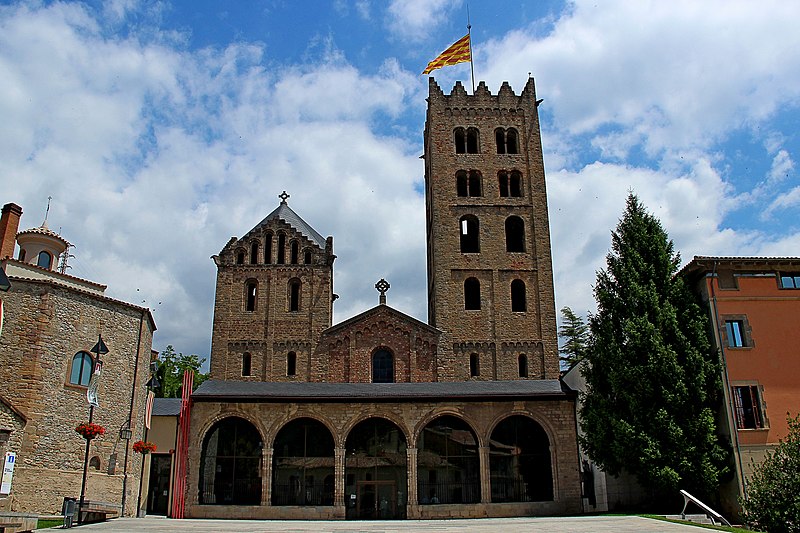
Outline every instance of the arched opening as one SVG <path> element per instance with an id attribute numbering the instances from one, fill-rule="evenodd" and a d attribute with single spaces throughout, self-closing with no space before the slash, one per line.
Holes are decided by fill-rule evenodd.
<path id="1" fill-rule="evenodd" d="M 294 505 L 307 506 L 334 505 L 334 439 L 327 427 L 319 421 L 309 418 L 300 418 L 287 423 L 276 435 L 273 448 L 272 485 L 272 505 Z"/>
<path id="2" fill-rule="evenodd" d="M 255 311 L 256 307 L 257 299 L 257 288 L 258 284 L 255 280 L 251 280 L 246 283 L 246 295 L 245 310 L 249 312 Z"/>
<path id="3" fill-rule="evenodd" d="M 251 376 L 251 355 L 249 352 L 245 352 L 242 356 L 242 365 L 241 376 L 246 377 Z"/>
<path id="4" fill-rule="evenodd" d="M 464 280 L 464 306 L 465 310 L 481 310 L 481 305 L 480 282 L 477 278 L 471 277 Z"/>
<path id="5" fill-rule="evenodd" d="M 479 152 L 479 133 L 477 128 L 471 127 L 467 129 L 467 133 L 466 144 L 467 153 L 476 154 Z"/>
<path id="6" fill-rule="evenodd" d="M 480 369 L 479 354 L 475 353 L 470 354 L 469 365 L 470 377 L 478 377 L 480 374 Z"/>
<path id="7" fill-rule="evenodd" d="M 253 242 L 252 244 L 251 242 L 250 260 L 250 264 L 258 264 L 259 249 L 259 245 L 258 242 Z"/>
<path id="8" fill-rule="evenodd" d="M 273 235 L 269 232 L 266 236 L 265 245 L 265 263 L 271 265 L 272 261 Z"/>
<path id="9" fill-rule="evenodd" d="M 304 264 L 309 265 L 312 263 L 312 254 L 310 250 L 305 250 L 304 253 Z"/>
<path id="10" fill-rule="evenodd" d="M 495 136 L 497 152 L 499 154 L 506 154 L 505 133 L 502 128 L 497 128 L 495 131 Z"/>
<path id="11" fill-rule="evenodd" d="M 509 174 L 505 171 L 498 172 L 498 177 L 499 193 L 501 197 L 509 197 Z"/>
<path id="12" fill-rule="evenodd" d="M 407 447 L 405 434 L 394 424 L 384 419 L 370 418 L 356 425 L 350 432 L 346 440 L 345 483 L 346 518 L 351 519 L 404 519 L 407 499 Z"/>
<path id="13" fill-rule="evenodd" d="M 529 373 L 528 368 L 528 360 L 526 354 L 521 354 L 518 359 L 518 369 L 520 378 L 527 378 Z"/>
<path id="14" fill-rule="evenodd" d="M 392 352 L 384 348 L 382 348 L 375 351 L 372 356 L 372 383 L 392 383 L 395 381 L 394 376 L 394 360 Z"/>
<path id="15" fill-rule="evenodd" d="M 37 262 L 37 266 L 46 269 L 50 269 L 52 262 L 52 257 L 50 253 L 46 251 L 41 251 L 38 255 Z"/>
<path id="16" fill-rule="evenodd" d="M 519 217 L 515 216 L 511 216 L 506 219 L 505 224 L 506 248 L 507 252 L 525 252 L 525 238 L 524 221 Z"/>
<path id="17" fill-rule="evenodd" d="M 418 497 L 420 504 L 460 504 L 480 502 L 480 468 L 478 440 L 468 424 L 455 416 L 448 415 L 437 418 L 427 424 L 420 434 L 417 443 L 418 452 L 417 459 Z"/>
<path id="18" fill-rule="evenodd" d="M 290 351 L 287 355 L 286 368 L 287 376 L 291 377 L 296 375 L 297 363 L 297 356 L 294 351 Z"/>
<path id="19" fill-rule="evenodd" d="M 512 312 L 523 312 L 527 311 L 526 296 L 526 288 L 525 283 L 521 280 L 517 279 L 512 281 L 511 286 L 511 302 Z"/>
<path id="20" fill-rule="evenodd" d="M 515 415 L 501 421 L 492 432 L 490 442 L 490 467 L 491 495 L 493 503 L 508 502 L 548 501 L 553 499 L 553 483 L 551 466 L 550 443 L 547 435 L 540 425 L 526 416 Z"/>
<path id="21" fill-rule="evenodd" d="M 278 238 L 277 263 L 278 264 L 285 264 L 285 254 L 286 236 L 282 233 L 278 233 Z"/>
<path id="22" fill-rule="evenodd" d="M 243 265 L 245 261 L 245 251 L 243 250 L 237 250 L 236 255 L 236 260 L 235 260 L 237 265 Z"/>
<path id="23" fill-rule="evenodd" d="M 289 282 L 289 312 L 297 312 L 300 310 L 301 284 L 300 280 L 294 279 Z"/>
<path id="24" fill-rule="evenodd" d="M 513 128 L 509 128 L 506 132 L 506 152 L 509 154 L 519 154 L 518 136 L 517 131 Z"/>
<path id="25" fill-rule="evenodd" d="M 520 172 L 516 171 L 512 171 L 510 175 L 509 190 L 511 197 L 522 197 L 522 181 Z"/>
<path id="26" fill-rule="evenodd" d="M 89 464 L 89 468 L 91 468 L 97 471 L 99 471 L 101 467 L 101 461 L 99 457 L 97 456 L 93 456 L 90 460 Z"/>
<path id="27" fill-rule="evenodd" d="M 460 169 L 456 174 L 456 186 L 457 196 L 464 197 L 468 196 L 468 180 L 466 171 Z"/>
<path id="28" fill-rule="evenodd" d="M 69 381 L 72 384 L 84 386 L 88 386 L 93 367 L 93 358 L 88 352 L 80 351 L 73 356 Z"/>
<path id="29" fill-rule="evenodd" d="M 470 215 L 466 215 L 460 219 L 460 249 L 462 253 L 480 253 L 479 222 L 476 216 Z"/>
<path id="30" fill-rule="evenodd" d="M 464 129 L 459 127 L 454 130 L 454 138 L 455 150 L 457 154 L 461 154 L 466 153 L 466 137 Z"/>
<path id="31" fill-rule="evenodd" d="M 299 260 L 299 244 L 296 240 L 292 240 L 290 247 L 290 264 L 298 264 Z"/>
<path id="32" fill-rule="evenodd" d="M 482 177 L 479 171 L 472 170 L 469 172 L 468 187 L 468 195 L 471 197 L 482 197 Z"/>
<path id="33" fill-rule="evenodd" d="M 259 432 L 250 422 L 238 417 L 229 417 L 217 422 L 204 438 L 200 460 L 199 491 L 199 503 L 206 504 L 239 505 L 259 505 L 261 501 L 261 458 L 263 445 Z"/>

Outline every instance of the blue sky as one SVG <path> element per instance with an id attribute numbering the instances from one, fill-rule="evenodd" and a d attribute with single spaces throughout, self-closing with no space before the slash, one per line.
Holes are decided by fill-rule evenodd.
<path id="1" fill-rule="evenodd" d="M 0 181 L 5 199 L 23 206 L 23 229 L 42 224 L 48 196 L 53 198 L 48 224 L 75 245 L 70 274 L 107 284 L 109 296 L 152 308 L 158 327 L 153 347 L 209 356 L 215 275 L 211 257 L 233 236 L 242 236 L 278 205 L 280 191 L 289 191 L 291 207 L 324 236 L 334 235 L 337 323 L 378 303 L 374 283 L 383 276 L 392 284 L 388 304 L 426 321 L 422 138 L 428 77 L 419 75 L 426 63 L 466 32 L 466 5 L 460 0 L 178 1 L 113 0 L 106 2 L 1 2 L 0 10 Z M 800 188 L 795 160 L 800 149 L 800 3 L 719 0 L 527 2 L 499 0 L 470 3 L 476 78 L 495 92 L 506 79 L 519 92 L 530 73 L 535 79 L 541 112 L 558 308 L 566 305 L 583 314 L 594 309 L 592 288 L 629 190 L 635 192 L 662 222 L 686 263 L 693 255 L 800 255 Z M 445 92 L 459 79 L 470 87 L 468 64 L 433 72 Z"/>

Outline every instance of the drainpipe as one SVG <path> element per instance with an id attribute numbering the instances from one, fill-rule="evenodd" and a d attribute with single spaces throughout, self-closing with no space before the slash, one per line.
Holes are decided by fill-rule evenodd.
<path id="1" fill-rule="evenodd" d="M 716 272 L 718 262 L 715 260 L 713 265 L 710 282 L 711 288 L 711 297 L 710 301 L 712 314 L 712 323 L 714 331 L 714 337 L 719 348 L 722 367 L 723 389 L 723 395 L 726 406 L 726 418 L 729 430 L 732 436 L 735 450 L 734 459 L 738 477 L 739 492 L 741 497 L 746 497 L 747 492 L 745 479 L 742 464 L 742 460 L 740 444 L 738 436 L 738 430 L 734 422 L 733 414 L 735 408 L 732 397 L 727 363 L 724 346 L 720 334 L 720 321 L 715 288 L 715 282 L 718 278 Z"/>

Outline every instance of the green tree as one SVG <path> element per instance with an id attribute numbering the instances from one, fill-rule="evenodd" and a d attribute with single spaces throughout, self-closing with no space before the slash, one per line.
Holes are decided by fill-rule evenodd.
<path id="1" fill-rule="evenodd" d="M 763 462 L 755 466 L 747 488 L 747 496 L 742 502 L 744 520 L 751 528 L 772 533 L 800 532 L 800 414 L 792 418 L 787 415 L 789 431 L 788 436 L 773 450 L 767 453 Z"/>
<path id="2" fill-rule="evenodd" d="M 558 330 L 558 334 L 560 338 L 564 339 L 564 343 L 559 350 L 561 360 L 567 368 L 571 368 L 584 359 L 589 339 L 589 327 L 581 316 L 576 315 L 567 305 L 561 309 L 562 323 Z"/>
<path id="3" fill-rule="evenodd" d="M 180 390 L 183 380 L 184 371 L 188 369 L 194 370 L 193 390 L 197 388 L 201 383 L 208 379 L 208 375 L 200 372 L 201 365 L 205 362 L 205 358 L 200 358 L 196 355 L 184 355 L 181 353 L 176 353 L 172 345 L 168 345 L 159 355 L 159 362 L 156 376 L 161 386 L 155 392 L 157 397 L 165 397 L 170 398 L 179 397 Z"/>
<path id="4" fill-rule="evenodd" d="M 657 218 L 648 213 L 635 195 L 629 194 L 624 214 L 612 236 L 612 249 L 607 256 L 607 268 L 598 272 L 594 292 L 597 303 L 597 314 L 590 317 L 591 338 L 583 371 L 588 386 L 580 413 L 585 436 L 580 440 L 588 453 L 606 472 L 616 475 L 624 470 L 633 474 L 658 497 L 673 496 L 681 487 L 703 498 L 713 495 L 728 467 L 728 451 L 716 432 L 715 414 L 720 404 L 721 385 L 718 359 L 709 341 L 709 320 L 696 297 L 677 274 L 680 258 Z"/>

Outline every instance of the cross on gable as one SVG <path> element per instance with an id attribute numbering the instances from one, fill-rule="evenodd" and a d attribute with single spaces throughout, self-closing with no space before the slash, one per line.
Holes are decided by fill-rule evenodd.
<path id="1" fill-rule="evenodd" d="M 286 200 L 291 196 L 285 191 L 284 191 L 278 196 L 281 200 L 281 203 L 285 204 L 287 203 Z"/>
<path id="2" fill-rule="evenodd" d="M 383 278 L 376 283 L 375 287 L 380 293 L 380 300 L 379 300 L 381 304 L 386 304 L 386 298 L 385 293 L 390 289 L 390 284 Z"/>

